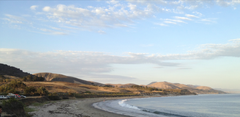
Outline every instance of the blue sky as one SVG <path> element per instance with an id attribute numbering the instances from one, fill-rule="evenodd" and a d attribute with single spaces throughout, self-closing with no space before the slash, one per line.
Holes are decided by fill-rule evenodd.
<path id="1" fill-rule="evenodd" d="M 165 81 L 188 84 L 202 85 L 217 88 L 240 89 L 240 74 L 238 73 L 240 68 L 240 41 L 239 18 L 240 20 L 239 0 L 229 0 L 224 1 L 220 0 L 199 0 L 195 1 L 183 0 L 123 0 L 119 1 L 111 0 L 93 0 L 89 1 L 52 1 L 48 2 L 44 1 L 0 1 L 0 62 L 18 67 L 31 73 L 48 72 L 59 73 L 77 77 L 82 79 L 96 81 L 104 83 L 128 83 L 147 84 L 153 81 Z"/>

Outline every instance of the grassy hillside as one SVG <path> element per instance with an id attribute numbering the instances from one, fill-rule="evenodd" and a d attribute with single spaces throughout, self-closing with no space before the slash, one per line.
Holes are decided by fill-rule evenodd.
<path id="1" fill-rule="evenodd" d="M 37 74 L 32 74 L 39 77 L 44 77 L 45 79 L 45 81 L 61 81 L 73 83 L 83 84 L 92 85 L 102 86 L 105 84 L 98 83 L 96 82 L 88 81 L 77 78 L 69 76 L 61 75 L 63 74 L 48 73 L 35 73 Z"/>
<path id="2" fill-rule="evenodd" d="M 91 92 L 92 93 L 131 93 L 141 95 L 162 94 L 161 95 L 173 94 L 180 95 L 182 95 L 179 93 L 186 94 L 194 94 L 189 92 L 188 92 L 185 90 L 179 89 L 175 90 L 175 89 L 168 90 L 164 90 L 152 88 L 144 87 L 137 85 L 135 85 L 136 87 L 121 88 L 117 87 L 100 86 L 96 86 L 90 85 L 73 83 L 63 82 L 24 82 L 26 85 L 30 87 L 31 86 L 36 88 L 41 87 L 45 87 L 49 92 L 53 93 L 58 92 L 62 92 L 81 93 Z M 186 91 L 185 92 L 185 93 L 182 92 Z"/>

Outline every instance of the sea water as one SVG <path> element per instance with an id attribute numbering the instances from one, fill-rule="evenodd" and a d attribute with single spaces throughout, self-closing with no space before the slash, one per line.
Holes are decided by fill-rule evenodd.
<path id="1" fill-rule="evenodd" d="M 181 96 L 163 97 L 145 98 L 131 99 L 117 101 L 120 106 L 134 110 L 140 111 L 153 114 L 157 116 L 164 117 L 240 117 L 240 94 L 212 94 L 210 95 L 203 95 Z"/>

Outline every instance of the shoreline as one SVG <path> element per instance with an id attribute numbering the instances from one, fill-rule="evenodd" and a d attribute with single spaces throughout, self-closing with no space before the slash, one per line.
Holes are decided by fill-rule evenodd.
<path id="1" fill-rule="evenodd" d="M 161 96 L 133 96 L 129 97 L 116 97 L 96 98 L 86 98 L 82 99 L 76 98 L 78 99 L 72 99 L 56 101 L 52 101 L 48 103 L 41 106 L 34 106 L 32 105 L 28 106 L 28 107 L 33 109 L 37 111 L 30 112 L 28 113 L 33 115 L 33 117 L 47 117 L 45 116 L 54 117 L 64 117 L 68 116 L 83 117 L 129 117 L 129 116 L 106 111 L 102 110 L 103 109 L 96 108 L 92 105 L 95 103 L 99 103 L 100 102 L 117 100 L 124 99 L 144 98 L 155 97 L 163 97 Z"/>
<path id="2" fill-rule="evenodd" d="M 118 102 L 124 99 L 134 99 L 145 98 L 160 97 L 164 97 L 179 96 L 177 95 L 170 95 L 164 96 L 158 95 L 154 95 L 150 96 L 147 95 L 143 96 L 139 96 L 119 97 L 111 97 L 91 98 L 76 98 L 63 100 L 55 101 L 50 101 L 45 104 L 41 106 L 35 106 L 31 105 L 27 107 L 34 109 L 35 111 L 28 113 L 33 115 L 33 117 L 47 117 L 45 116 L 54 117 L 64 117 L 68 116 L 81 117 L 127 117 L 134 116 L 134 114 L 126 114 L 125 111 L 132 113 L 132 111 L 137 111 L 134 109 L 126 108 L 119 105 Z M 115 107 L 118 106 L 114 111 L 110 109 L 103 109 L 105 108 L 100 106 L 102 105 L 97 105 L 98 107 L 95 105 L 100 103 L 102 104 L 106 102 L 111 103 L 111 102 L 115 103 Z M 135 115 L 142 115 L 143 117 L 148 115 L 151 113 L 145 114 L 148 112 L 144 112 L 143 111 L 139 112 L 136 112 Z M 107 106 L 111 107 L 108 105 L 104 105 L 105 107 Z M 153 117 L 157 115 L 151 115 Z"/>

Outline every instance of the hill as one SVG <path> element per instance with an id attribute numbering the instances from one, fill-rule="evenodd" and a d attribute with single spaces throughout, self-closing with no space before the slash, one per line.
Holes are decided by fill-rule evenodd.
<path id="1" fill-rule="evenodd" d="M 28 86 L 35 86 L 39 87 L 43 86 L 47 88 L 51 92 L 59 91 L 60 92 L 76 92 L 78 93 L 86 91 L 93 92 L 118 92 L 122 93 L 147 94 L 164 94 L 162 95 L 171 94 L 192 94 L 196 93 L 201 94 L 215 94 L 226 93 L 221 91 L 215 90 L 209 87 L 204 86 L 186 85 L 177 83 L 161 82 L 153 82 L 148 85 L 144 85 L 130 84 L 132 83 L 126 84 L 103 84 L 101 83 L 84 80 L 77 78 L 60 74 L 50 73 L 39 73 L 33 74 L 33 75 L 26 72 L 24 72 L 18 68 L 3 64 L 0 64 L 0 85 L 4 85 L 12 80 L 21 80 L 25 82 Z M 38 77 L 43 79 L 42 80 L 38 80 L 37 81 Z M 41 82 L 45 80 L 45 82 Z M 63 84 L 65 85 L 67 86 L 63 86 Z M 36 82 L 31 82 L 34 81 Z M 50 83 L 53 82 L 55 83 Z"/>
<path id="2" fill-rule="evenodd" d="M 194 92 L 198 94 L 225 94 L 225 92 L 213 89 L 209 87 L 205 86 L 200 86 L 188 85 L 176 83 L 162 82 L 157 82 L 147 85 L 149 87 L 153 87 L 163 89 L 186 89 L 190 91 L 190 92 Z"/>
<path id="3" fill-rule="evenodd" d="M 59 92 L 76 93 L 80 93 L 80 94 L 88 92 L 89 93 L 93 94 L 116 93 L 120 93 L 140 95 L 193 95 L 196 93 L 192 93 L 185 89 L 164 89 L 164 90 L 153 88 L 148 88 L 143 86 L 137 85 L 132 85 L 135 87 L 129 87 L 123 88 L 117 87 L 99 86 L 90 85 L 73 83 L 66 82 L 62 82 L 58 81 L 57 82 L 53 81 L 51 82 L 23 82 L 29 87 L 33 87 L 37 88 L 41 87 L 45 87 L 50 93 Z"/>
<path id="4" fill-rule="evenodd" d="M 103 86 L 104 84 L 99 83 L 90 81 L 88 81 L 77 78 L 69 76 L 61 75 L 63 74 L 48 73 L 35 73 L 37 74 L 32 74 L 38 77 L 42 77 L 45 78 L 46 81 L 58 81 L 67 82 L 80 84 L 95 85 L 99 86 Z"/>
<path id="5" fill-rule="evenodd" d="M 129 84 L 106 84 L 106 86 L 108 86 L 120 88 L 131 88 L 133 86 L 138 84 L 127 83 Z"/>
<path id="6" fill-rule="evenodd" d="M 182 89 L 178 87 L 171 83 L 165 82 L 156 82 L 154 83 L 153 83 L 149 85 L 146 86 L 153 87 L 154 87 L 162 89 Z"/>
<path id="7" fill-rule="evenodd" d="M 28 75 L 32 75 L 30 73 L 24 72 L 20 69 L 15 67 L 0 63 L 0 75 L 6 75 L 10 76 L 23 77 Z"/>

